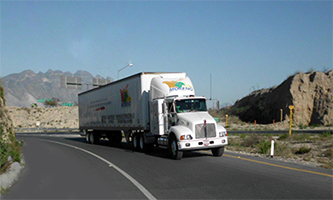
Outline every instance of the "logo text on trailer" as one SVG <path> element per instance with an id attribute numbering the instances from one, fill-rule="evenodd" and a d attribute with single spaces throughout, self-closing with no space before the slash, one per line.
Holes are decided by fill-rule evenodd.
<path id="1" fill-rule="evenodd" d="M 131 105 L 131 96 L 130 98 L 128 89 L 129 85 L 128 83 L 124 89 L 120 89 L 121 97 L 121 106 L 124 107 L 130 107 Z"/>

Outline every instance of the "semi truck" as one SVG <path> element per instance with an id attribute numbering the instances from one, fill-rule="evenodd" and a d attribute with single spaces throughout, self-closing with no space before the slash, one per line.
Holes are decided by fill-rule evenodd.
<path id="1" fill-rule="evenodd" d="M 188 76 L 183 72 L 171 73 L 145 72 L 141 72 L 134 75 L 107 84 L 78 94 L 79 114 L 79 127 L 85 136 L 87 143 L 98 144 L 102 138 L 114 144 L 126 141 L 134 150 L 141 151 L 151 151 L 157 148 L 166 148 L 171 158 L 178 160 L 182 158 L 184 151 L 205 150 L 211 150 L 213 156 L 219 157 L 223 155 L 224 151 L 224 147 L 228 144 L 227 132 L 225 128 L 217 123 L 207 110 L 206 98 L 203 96 L 196 96 L 193 84 Z"/>

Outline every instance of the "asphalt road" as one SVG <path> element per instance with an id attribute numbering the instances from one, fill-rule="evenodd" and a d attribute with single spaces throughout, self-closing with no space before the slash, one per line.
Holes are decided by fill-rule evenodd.
<path id="1" fill-rule="evenodd" d="M 182 160 L 172 160 L 167 157 L 165 150 L 159 149 L 149 154 L 134 152 L 127 148 L 126 143 L 118 146 L 111 146 L 106 143 L 95 145 L 87 144 L 84 138 L 78 136 L 58 135 L 20 135 L 16 137 L 25 141 L 23 151 L 25 158 L 26 166 L 19 180 L 2 198 L 7 199 L 149 199 L 279 199 L 332 199 L 333 195 L 332 186 L 333 176 L 331 170 L 281 162 L 272 159 L 238 155 L 227 152 L 220 158 L 213 157 L 209 152 L 202 151 L 185 153 Z"/>

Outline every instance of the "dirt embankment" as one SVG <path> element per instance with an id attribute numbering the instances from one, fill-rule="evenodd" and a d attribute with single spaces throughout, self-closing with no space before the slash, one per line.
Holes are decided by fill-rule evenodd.
<path id="1" fill-rule="evenodd" d="M 78 119 L 78 106 L 72 107 L 64 107 L 42 108 L 37 108 L 15 107 L 8 107 L 10 117 L 12 118 L 14 127 L 19 128 L 36 128 L 40 127 L 47 128 L 79 128 Z"/>

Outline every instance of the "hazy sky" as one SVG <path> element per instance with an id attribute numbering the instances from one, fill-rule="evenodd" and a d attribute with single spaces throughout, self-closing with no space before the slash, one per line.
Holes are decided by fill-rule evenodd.
<path id="1" fill-rule="evenodd" d="M 134 67 L 122 70 L 119 75 L 123 77 L 144 71 L 151 72 L 186 72 L 195 86 L 196 94 L 210 97 L 210 73 L 212 77 L 212 96 L 223 104 L 232 103 L 256 89 L 277 86 L 290 75 L 298 71 L 308 72 L 312 69 L 321 71 L 332 68 L 332 1 L 319 1 L 314 1 L 1 1 L 1 68 L 0 77 L 28 69 L 45 72 L 49 69 L 67 71 L 74 73 L 78 70 L 85 70 L 95 75 L 117 77 L 118 70 L 132 62 Z"/>

